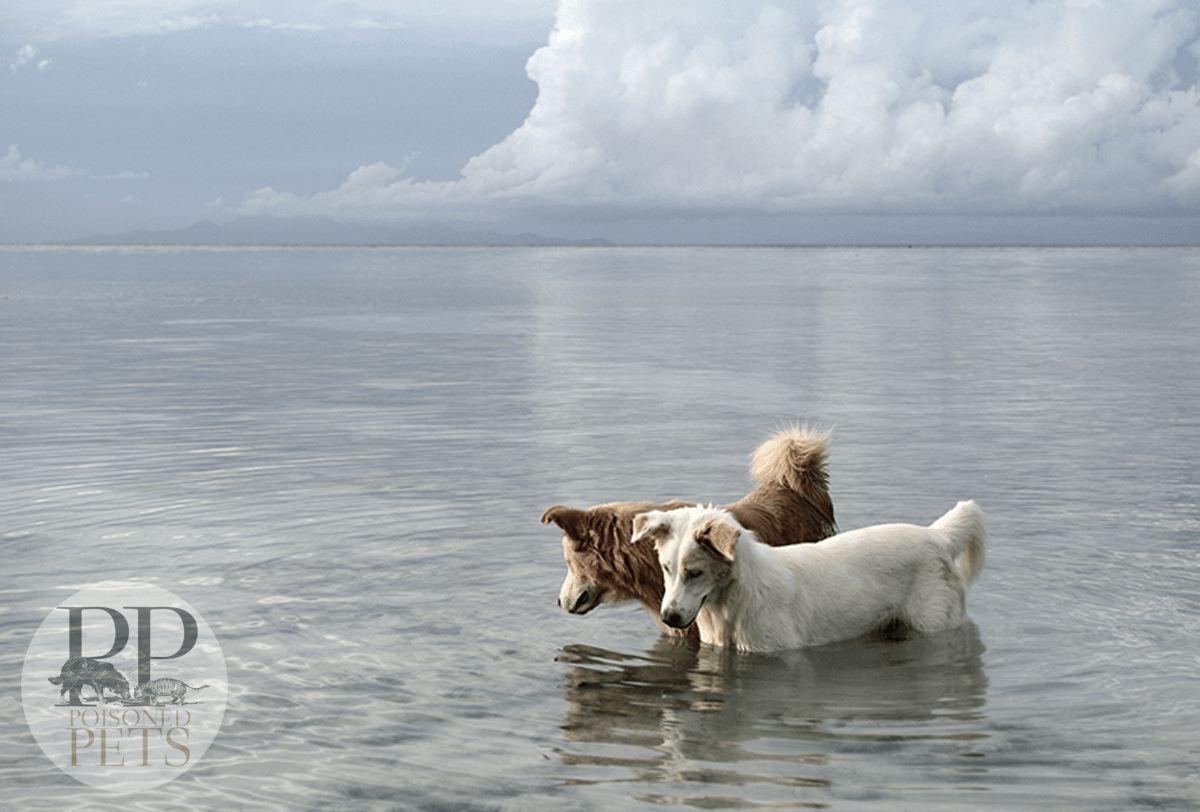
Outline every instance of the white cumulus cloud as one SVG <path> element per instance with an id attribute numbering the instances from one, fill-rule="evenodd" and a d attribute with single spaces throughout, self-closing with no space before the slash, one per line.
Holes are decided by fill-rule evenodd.
<path id="1" fill-rule="evenodd" d="M 139 181 L 148 179 L 152 175 L 145 171 L 124 171 L 106 174 L 98 174 L 61 165 L 51 166 L 36 160 L 22 157 L 17 144 L 10 144 L 6 153 L 0 159 L 0 181 L 57 181 L 67 179 L 103 181 Z"/>
<path id="2" fill-rule="evenodd" d="M 38 53 L 38 49 L 30 43 L 28 43 L 19 49 L 10 63 L 10 72 L 15 73 L 21 69 L 26 65 L 32 63 L 36 64 L 37 70 L 43 70 L 49 66 L 51 60 L 47 58 L 35 61 L 35 59 Z"/>
<path id="3" fill-rule="evenodd" d="M 59 180 L 77 175 L 75 171 L 65 166 L 48 166 L 40 162 L 30 159 L 22 159 L 16 144 L 9 146 L 6 154 L 0 158 L 0 181 L 36 181 Z"/>
<path id="4" fill-rule="evenodd" d="M 1173 0 L 816 0 L 562 0 L 550 42 L 534 54 L 526 66 L 540 93 L 525 122 L 503 141 L 467 162 L 458 181 L 417 183 L 387 165 L 362 166 L 340 188 L 305 198 L 267 188 L 243 202 L 244 212 L 315 213 L 371 218 L 474 205 L 620 206 L 699 211 L 996 213 L 1192 211 L 1200 204 L 1200 94 L 1196 84 L 1198 4 Z"/>

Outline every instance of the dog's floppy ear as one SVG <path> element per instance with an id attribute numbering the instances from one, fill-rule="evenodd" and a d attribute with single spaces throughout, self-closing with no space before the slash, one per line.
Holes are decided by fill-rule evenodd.
<path id="1" fill-rule="evenodd" d="M 671 524 L 662 511 L 651 511 L 635 516 L 633 523 L 633 533 L 630 541 L 635 544 L 647 539 L 652 540 L 657 546 L 669 533 Z"/>
<path id="2" fill-rule="evenodd" d="M 588 536 L 588 525 L 585 511 L 560 505 L 556 505 L 547 510 L 541 517 L 541 523 L 548 524 L 552 522 L 575 540 L 586 540 Z"/>
<path id="3" fill-rule="evenodd" d="M 740 534 L 739 530 L 724 518 L 717 516 L 706 521 L 695 533 L 695 541 L 701 546 L 706 548 L 719 559 L 732 563 L 735 558 L 736 543 Z"/>

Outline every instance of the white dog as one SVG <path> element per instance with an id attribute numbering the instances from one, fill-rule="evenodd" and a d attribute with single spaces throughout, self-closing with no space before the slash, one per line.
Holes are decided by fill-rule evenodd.
<path id="1" fill-rule="evenodd" d="M 668 627 L 685 628 L 695 620 L 703 643 L 760 652 L 799 648 L 854 638 L 897 622 L 922 633 L 958 627 L 965 618 L 965 594 L 984 565 L 985 532 L 982 513 L 973 501 L 961 502 L 928 528 L 904 524 L 877 525 L 839 534 L 817 543 L 773 548 L 761 543 L 723 508 L 693 507 L 643 513 L 635 517 L 632 544 L 653 539 L 664 571 L 665 589 L 660 618 Z"/>

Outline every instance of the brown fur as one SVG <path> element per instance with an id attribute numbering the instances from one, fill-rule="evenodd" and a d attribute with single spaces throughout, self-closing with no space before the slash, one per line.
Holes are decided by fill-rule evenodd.
<path id="1" fill-rule="evenodd" d="M 638 600 L 654 612 L 659 611 L 654 596 L 660 601 L 664 588 L 657 558 L 648 558 L 643 550 L 628 543 L 632 537 L 634 516 L 653 510 L 669 510 L 692 505 L 678 500 L 660 504 L 648 502 L 615 502 L 582 509 L 555 506 L 546 511 L 541 520 L 543 524 L 554 523 L 564 531 L 564 548 L 569 568 L 578 576 L 596 585 L 599 590 L 598 602 L 615 603 Z"/>
<path id="2" fill-rule="evenodd" d="M 735 528 L 726 521 L 715 518 L 708 522 L 696 532 L 695 539 L 698 545 L 706 548 L 720 561 L 732 562 L 735 558 L 736 543 L 740 534 Z M 660 543 L 659 539 L 655 537 L 654 542 L 657 547 Z M 670 533 L 663 533 L 663 538 Z"/>
<path id="3" fill-rule="evenodd" d="M 758 481 L 758 488 L 727 508 L 742 526 L 754 531 L 762 542 L 775 546 L 819 541 L 837 532 L 825 468 L 829 435 L 795 427 L 777 433 L 754 452 L 751 472 Z M 540 519 L 544 525 L 552 522 L 564 531 L 564 551 L 571 573 L 597 587 L 596 604 L 639 600 L 657 620 L 664 592 L 663 577 L 653 544 L 631 544 L 634 516 L 653 510 L 665 511 L 694 504 L 678 501 L 661 504 L 646 502 L 615 502 L 583 509 L 555 506 L 546 511 Z M 700 639 L 694 626 L 684 631 L 665 629 L 670 633 Z"/>

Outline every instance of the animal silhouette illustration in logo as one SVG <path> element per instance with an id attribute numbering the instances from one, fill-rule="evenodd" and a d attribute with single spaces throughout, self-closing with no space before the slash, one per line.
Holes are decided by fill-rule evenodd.
<path id="1" fill-rule="evenodd" d="M 79 691 L 86 686 L 91 687 L 95 694 L 91 699 L 106 705 L 104 694 L 105 689 L 124 699 L 130 699 L 130 688 L 126 679 L 112 664 L 85 657 L 71 657 L 63 664 L 59 676 L 49 678 L 50 683 L 61 686 L 60 702 L 67 705 L 69 692 Z"/>
<path id="2" fill-rule="evenodd" d="M 160 704 L 158 700 L 165 697 L 168 704 L 182 704 L 187 691 L 198 691 L 210 686 L 207 685 L 193 687 L 180 680 L 172 678 L 160 678 L 138 687 L 134 690 L 133 701 L 144 704 Z"/>

